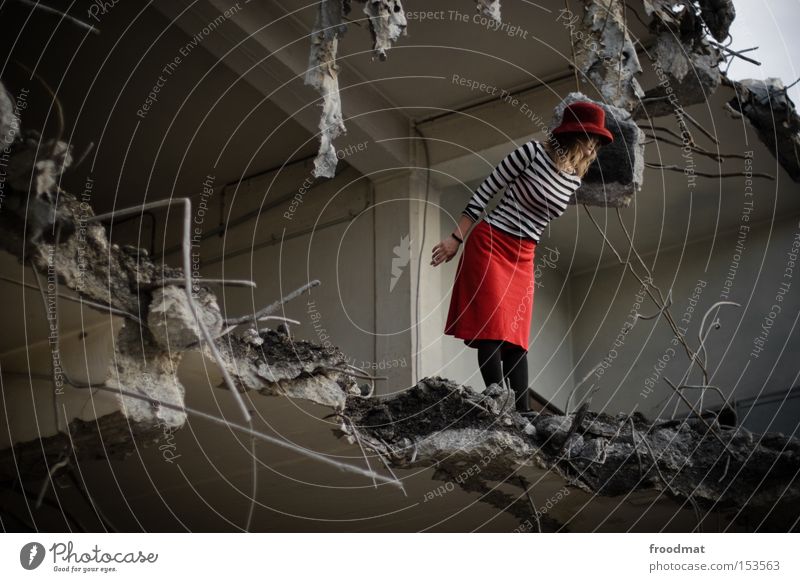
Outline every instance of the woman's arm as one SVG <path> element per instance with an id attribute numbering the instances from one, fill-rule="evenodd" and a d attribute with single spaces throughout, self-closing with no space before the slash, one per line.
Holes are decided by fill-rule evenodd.
<path id="1" fill-rule="evenodd" d="M 476 221 L 468 215 L 462 213 L 459 219 L 458 223 L 456 227 L 453 231 L 453 233 L 463 240 L 466 236 L 471 227 Z"/>
<path id="2" fill-rule="evenodd" d="M 443 262 L 448 262 L 455 256 L 461 243 L 451 235 L 449 235 L 432 249 L 432 254 L 431 265 L 436 266 Z M 455 229 L 451 232 L 463 240 L 475 221 L 467 215 L 462 214 Z"/>
<path id="3" fill-rule="evenodd" d="M 460 217 L 456 228 L 453 233 L 463 240 L 474 223 L 479 219 L 490 199 L 500 190 L 519 176 L 532 161 L 535 155 L 535 145 L 529 141 L 513 150 L 497 165 L 493 171 L 482 183 L 474 193 Z M 452 235 L 448 235 L 445 239 L 435 245 L 432 251 L 431 265 L 436 266 L 444 262 L 450 261 L 457 252 L 460 244 Z"/>
<path id="4" fill-rule="evenodd" d="M 528 141 L 511 152 L 502 160 L 475 191 L 462 214 L 467 216 L 476 222 L 490 200 L 497 192 L 515 179 L 531 164 L 535 155 L 535 147 L 532 141 Z"/>

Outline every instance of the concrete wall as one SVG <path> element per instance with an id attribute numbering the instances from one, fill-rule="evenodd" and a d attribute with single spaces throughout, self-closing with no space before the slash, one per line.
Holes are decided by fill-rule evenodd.
<path id="1" fill-rule="evenodd" d="M 111 413 L 119 408 L 117 396 L 108 393 L 73 387 L 65 383 L 65 375 L 77 383 L 100 383 L 107 375 L 113 356 L 113 338 L 123 323 L 122 318 L 106 316 L 102 322 L 95 317 L 81 329 L 60 326 L 58 352 L 54 352 L 55 344 L 43 340 L 0 354 L 0 367 L 2 387 L 2 400 L 0 404 L 0 451 L 17 442 L 25 442 L 52 435 L 64 430 L 68 422 L 76 418 L 86 421 Z M 62 301 L 59 306 L 60 311 L 74 315 L 77 310 L 76 304 Z M 52 365 L 56 366 L 54 376 Z"/>
<path id="2" fill-rule="evenodd" d="M 384 379 L 375 385 L 379 393 L 405 390 L 417 380 L 416 359 L 437 365 L 441 358 L 434 343 L 428 341 L 436 326 L 423 315 L 429 311 L 430 291 L 426 273 L 418 278 L 420 256 L 425 264 L 430 253 L 420 248 L 433 246 L 438 235 L 437 190 L 431 189 L 426 203 L 424 173 L 404 168 L 364 176 L 341 160 L 336 179 L 314 181 L 310 176 L 310 163 L 246 180 L 239 185 L 212 187 L 213 193 L 193 196 L 199 231 L 198 246 L 193 249 L 198 277 L 248 278 L 259 284 L 256 290 L 226 286 L 218 292 L 225 313 L 241 314 L 259 309 L 313 279 L 322 281 L 309 295 L 291 301 L 280 314 L 301 322 L 291 328 L 298 338 L 337 345 L 350 357 L 350 363 Z M 260 218 L 229 227 L 223 236 L 201 237 L 219 225 L 223 190 L 225 211 L 223 221 L 229 223 L 261 207 Z M 169 250 L 179 242 L 177 228 L 169 227 L 164 245 Z M 413 325 L 419 296 L 421 326 Z M 177 264 L 178 254 L 171 251 L 167 261 Z M 275 327 L 278 322 L 266 322 L 264 326 Z"/>
<path id="3" fill-rule="evenodd" d="M 710 331 L 707 341 L 709 382 L 719 388 L 725 396 L 741 399 L 789 389 L 797 383 L 798 368 L 795 358 L 800 346 L 800 338 L 796 331 L 800 300 L 797 280 L 792 282 L 791 248 L 800 241 L 798 216 L 752 226 L 750 232 L 731 231 L 719 234 L 715 239 L 701 240 L 645 258 L 648 264 L 654 264 L 654 278 L 665 294 L 672 288 L 672 312 L 678 326 L 683 328 L 691 346 L 696 349 L 703 315 L 715 302 L 725 300 L 740 303 L 742 307 L 723 305 L 716 312 L 722 327 Z M 572 336 L 576 381 L 590 374 L 579 394 L 596 389 L 592 409 L 611 412 L 639 410 L 648 416 L 669 416 L 675 408 L 676 398 L 663 377 L 678 383 L 687 369 L 688 359 L 680 344 L 676 345 L 666 323 L 662 320 L 640 320 L 627 332 L 626 322 L 634 323 L 632 309 L 648 315 L 656 312 L 650 299 L 639 300 L 639 282 L 619 265 L 577 274 L 571 280 L 574 325 Z M 717 406 L 722 399 L 710 392 L 704 406 Z M 687 383 L 697 383 L 702 379 L 696 366 Z M 686 394 L 693 403 L 700 397 L 696 390 Z M 758 353 L 756 341 L 765 338 L 764 351 Z M 781 282 L 790 284 L 787 292 L 781 296 Z M 681 403 L 677 411 L 684 414 L 689 409 Z M 602 362 L 603 367 L 591 375 L 591 369 Z M 706 327 L 714 320 L 713 311 Z"/>
<path id="4" fill-rule="evenodd" d="M 193 249 L 195 276 L 201 278 L 251 279 L 257 283 L 257 289 L 234 287 L 217 288 L 222 310 L 231 315 L 239 315 L 258 310 L 312 280 L 319 279 L 321 284 L 302 296 L 288 303 L 276 314 L 299 321 L 301 325 L 291 325 L 292 332 L 297 338 L 337 345 L 352 358 L 351 363 L 360 367 L 375 361 L 375 287 L 371 274 L 375 269 L 374 212 L 372 208 L 373 186 L 356 171 L 342 162 L 341 173 L 334 179 L 314 182 L 308 164 L 289 168 L 279 174 L 271 173 L 225 187 L 225 223 L 259 209 L 263 210 L 259 217 L 229 228 L 222 237 L 217 235 L 201 240 Z M 201 194 L 193 197 L 199 232 L 206 233 L 219 225 L 221 187 L 215 187 L 211 196 Z M 176 231 L 168 233 L 168 248 L 177 243 Z M 170 263 L 178 264 L 179 256 L 174 252 L 167 257 Z M 279 321 L 266 321 L 261 326 L 275 328 Z"/>

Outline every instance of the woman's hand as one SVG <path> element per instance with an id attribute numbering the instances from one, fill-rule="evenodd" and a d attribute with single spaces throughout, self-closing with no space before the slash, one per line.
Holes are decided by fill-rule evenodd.
<path id="1" fill-rule="evenodd" d="M 443 262 L 449 262 L 457 252 L 460 244 L 453 236 L 449 236 L 433 247 L 432 254 L 432 260 L 430 264 L 433 266 L 437 266 Z"/>

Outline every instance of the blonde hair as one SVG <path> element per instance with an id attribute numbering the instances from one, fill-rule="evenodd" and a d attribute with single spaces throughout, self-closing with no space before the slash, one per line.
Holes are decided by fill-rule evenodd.
<path id="1" fill-rule="evenodd" d="M 544 147 L 557 167 L 563 171 L 570 167 L 574 168 L 576 175 L 583 178 L 592 162 L 596 159 L 598 150 L 601 145 L 600 139 L 593 135 L 574 133 L 566 133 L 558 135 L 553 134 L 543 143 Z M 587 155 L 582 146 L 588 140 L 596 140 L 595 153 Z"/>

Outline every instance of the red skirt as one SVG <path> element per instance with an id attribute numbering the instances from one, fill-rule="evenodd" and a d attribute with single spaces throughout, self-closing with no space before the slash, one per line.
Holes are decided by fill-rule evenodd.
<path id="1" fill-rule="evenodd" d="M 444 333 L 462 339 L 468 346 L 473 347 L 472 341 L 478 339 L 504 340 L 528 350 L 534 291 L 534 258 L 536 243 L 533 239 L 515 237 L 491 225 L 481 219 L 466 238 L 458 264 Z"/>

